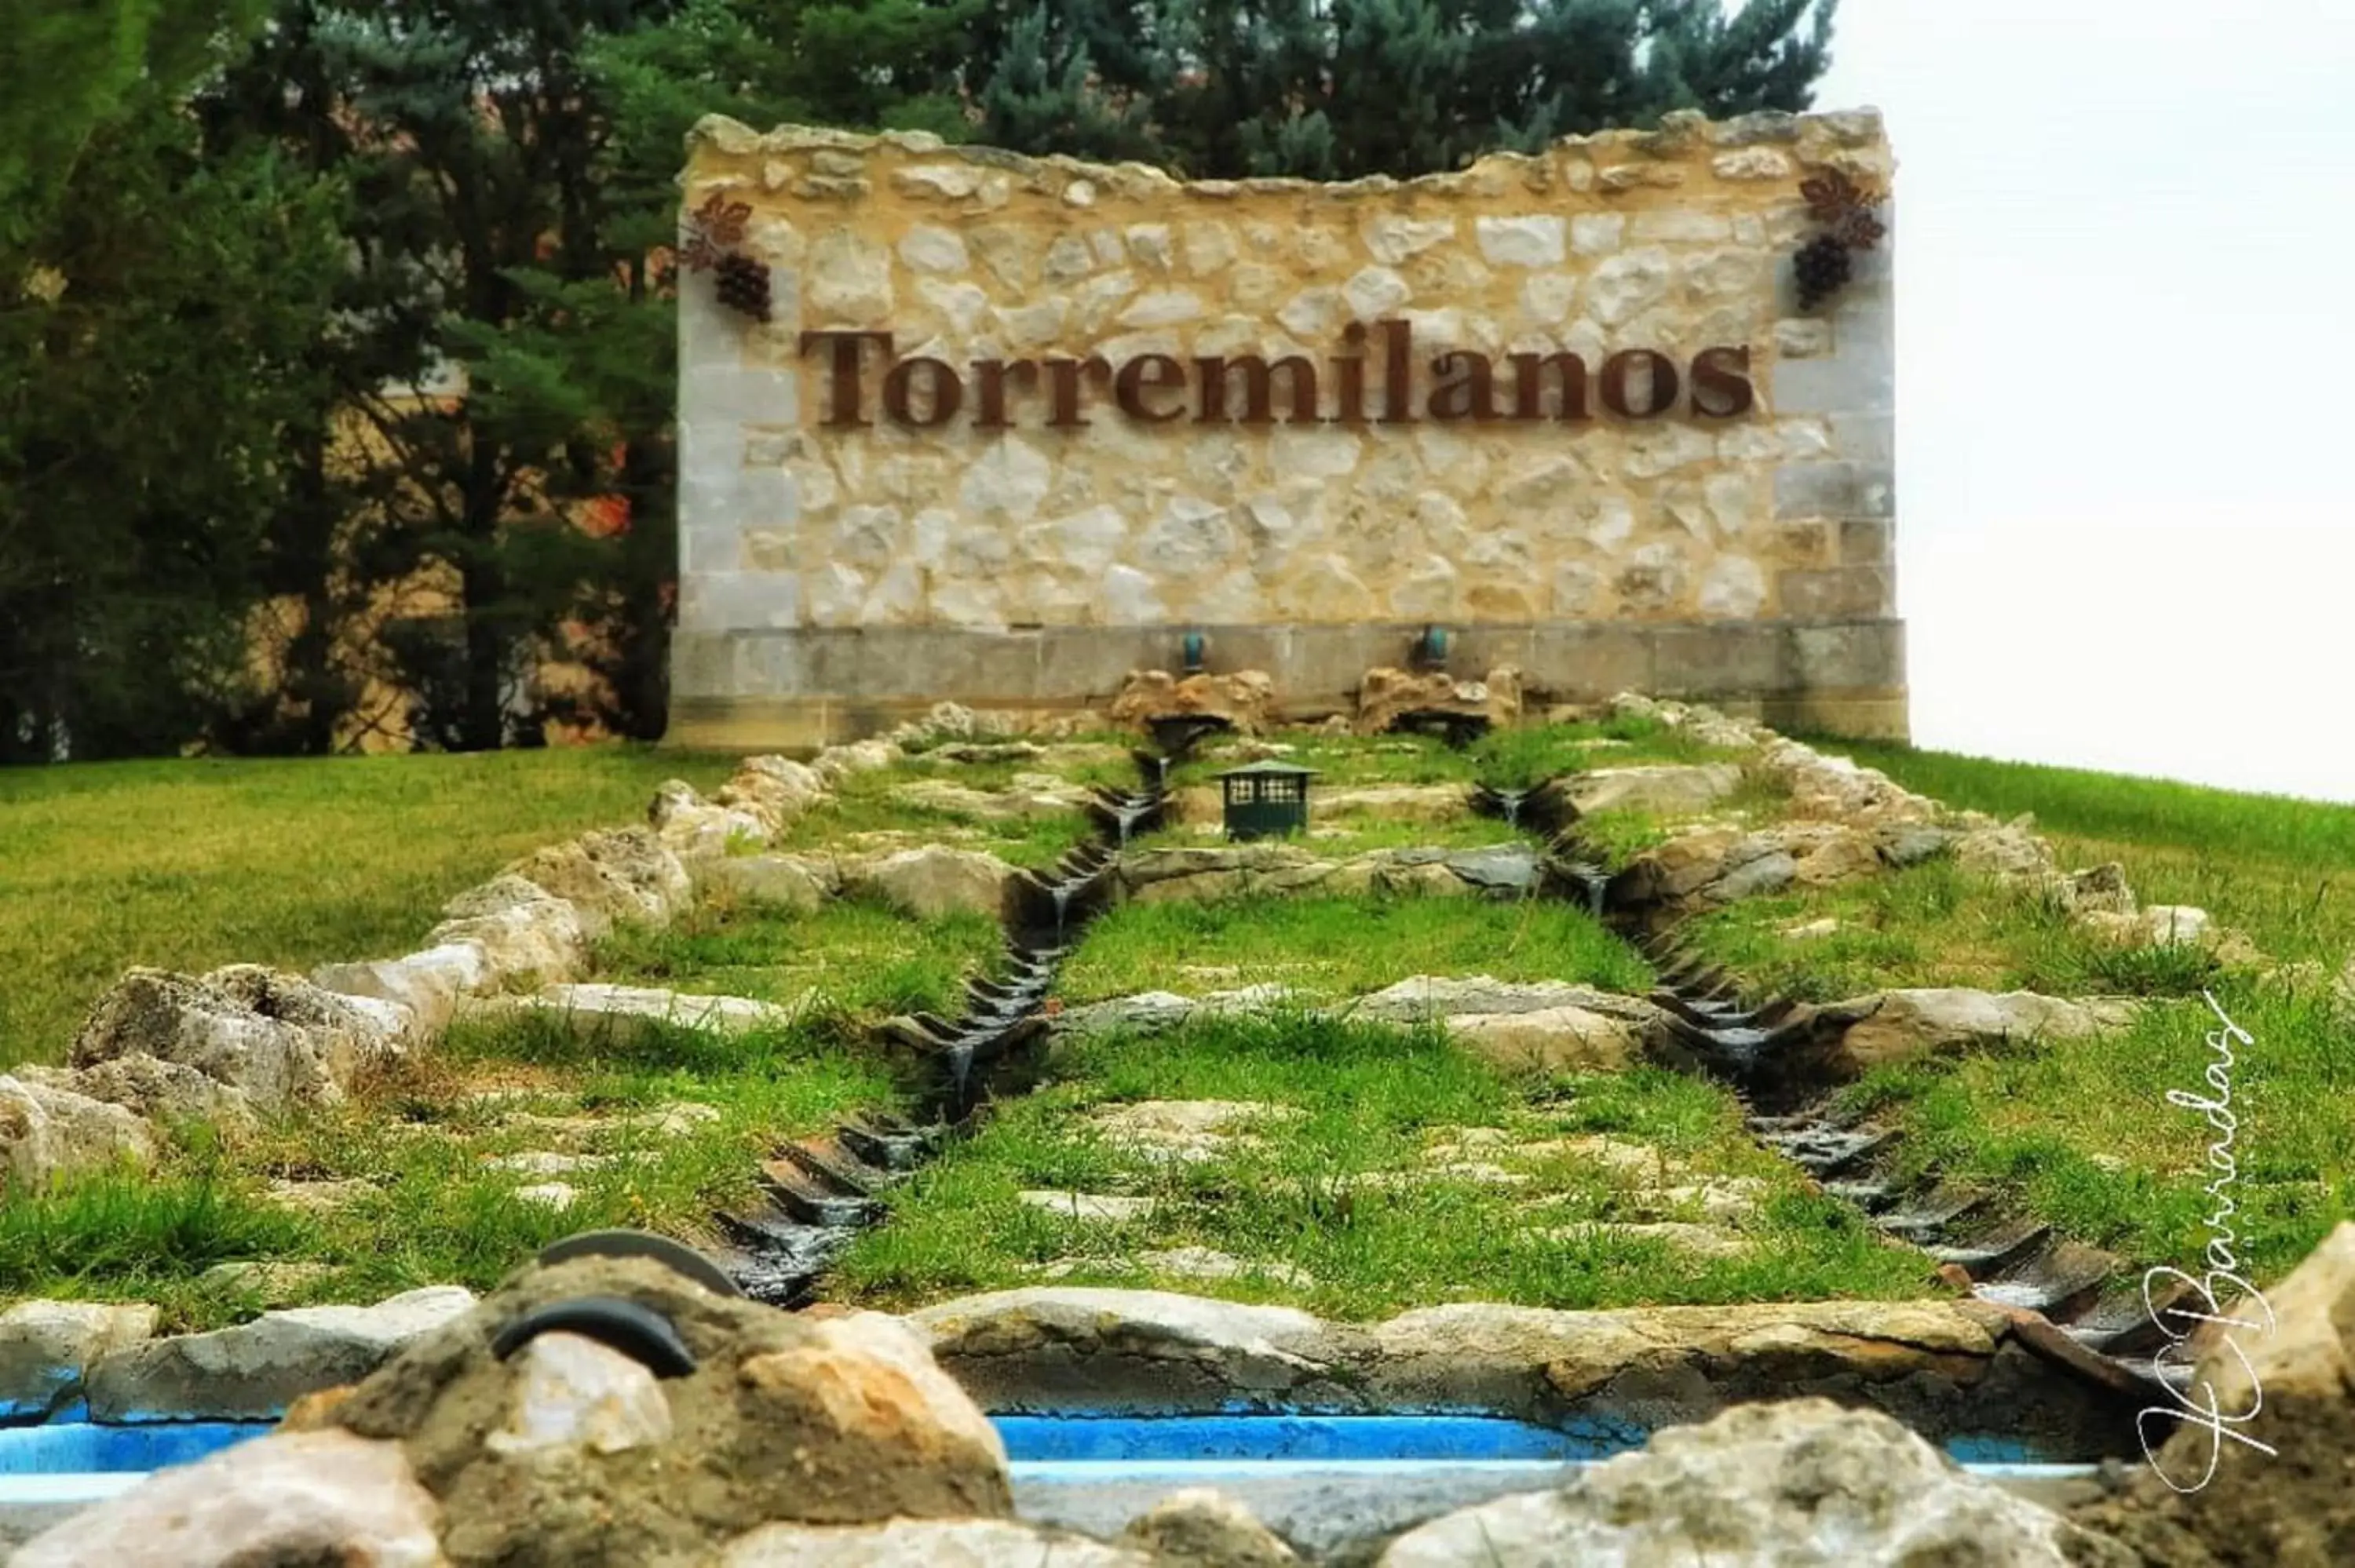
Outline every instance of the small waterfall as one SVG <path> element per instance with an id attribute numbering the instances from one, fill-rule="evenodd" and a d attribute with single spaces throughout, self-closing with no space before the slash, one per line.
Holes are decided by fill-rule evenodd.
<path id="1" fill-rule="evenodd" d="M 954 1091 L 955 1105 L 962 1106 L 964 1102 L 978 1040 L 969 1033 L 959 1036 L 947 1046 L 946 1053 Z"/>
<path id="2" fill-rule="evenodd" d="M 1591 915 L 1599 920 L 1605 915 L 1605 902 L 1609 883 L 1609 877 L 1596 869 L 1582 869 L 1580 879 L 1587 896 L 1587 906 Z"/>
<path id="3" fill-rule="evenodd" d="M 1508 827 L 1518 830 L 1522 806 L 1526 797 L 1523 791 L 1501 791 L 1498 798 L 1504 810 L 1505 821 Z"/>
<path id="4" fill-rule="evenodd" d="M 1050 889 L 1055 910 L 1055 944 L 1058 949 L 1063 947 L 1069 904 L 1075 885 L 1072 881 L 1065 880 L 1055 883 Z"/>
<path id="5" fill-rule="evenodd" d="M 1130 800 L 1115 809 L 1116 847 L 1125 848 L 1130 842 L 1135 824 L 1145 817 L 1152 808 L 1149 803 Z"/>

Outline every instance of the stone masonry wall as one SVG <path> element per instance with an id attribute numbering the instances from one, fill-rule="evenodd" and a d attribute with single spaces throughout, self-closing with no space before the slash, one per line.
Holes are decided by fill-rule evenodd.
<path id="1" fill-rule="evenodd" d="M 875 731 L 938 700 L 1039 711 L 1103 702 L 1132 667 L 1175 668 L 1184 630 L 1206 630 L 1213 669 L 1264 668 L 1295 710 L 1341 706 L 1368 667 L 1398 663 L 1424 624 L 1447 627 L 1464 673 L 1510 662 L 1558 700 L 1594 700 L 1628 687 L 1704 699 L 1771 722 L 1877 735 L 1904 732 L 1902 630 L 1894 617 L 1891 242 L 1859 257 L 1856 281 L 1826 307 L 1798 314 L 1789 256 L 1814 231 L 1800 182 L 1832 168 L 1885 190 L 1893 164 L 1876 113 L 1685 118 L 1650 133 L 1612 132 L 1419 180 L 1179 182 L 1155 169 L 1027 158 L 924 137 L 700 124 L 681 184 L 690 216 L 715 197 L 750 208 L 741 248 L 769 270 L 774 315 L 766 325 L 717 303 L 711 274 L 687 273 L 681 298 L 681 607 L 674 660 L 674 740 L 713 746 L 813 746 Z M 1201 364 L 1302 355 L 1317 400 L 1304 404 L 1298 366 L 1254 389 L 1248 372 Z M 1583 414 L 1558 359 L 1566 351 L 1586 370 Z M 1413 376 L 1405 402 L 1391 402 L 1391 365 Z M 805 334 L 890 333 L 881 344 Z"/>

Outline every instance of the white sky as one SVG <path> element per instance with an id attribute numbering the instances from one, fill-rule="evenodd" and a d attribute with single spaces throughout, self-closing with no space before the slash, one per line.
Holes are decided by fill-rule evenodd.
<path id="1" fill-rule="evenodd" d="M 1881 107 L 1899 161 L 1899 596 L 1908 627 L 1913 738 L 1925 747 L 2355 802 L 2355 3 L 2337 0 L 1844 0 L 1819 108 Z"/>

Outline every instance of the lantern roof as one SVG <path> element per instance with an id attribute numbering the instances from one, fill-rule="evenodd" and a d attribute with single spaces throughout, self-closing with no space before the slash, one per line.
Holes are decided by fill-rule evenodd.
<path id="1" fill-rule="evenodd" d="M 1213 776 L 1221 779 L 1237 777 L 1273 776 L 1308 778 L 1317 776 L 1317 770 L 1271 757 L 1222 771 Z"/>

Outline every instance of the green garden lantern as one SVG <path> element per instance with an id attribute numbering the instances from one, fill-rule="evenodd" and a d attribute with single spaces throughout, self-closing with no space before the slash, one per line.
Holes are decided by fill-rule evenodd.
<path id="1" fill-rule="evenodd" d="M 1245 840 L 1276 836 L 1307 830 L 1309 812 L 1308 782 L 1315 775 L 1314 770 L 1270 758 L 1231 769 L 1218 775 L 1223 792 L 1223 824 L 1229 840 Z"/>

